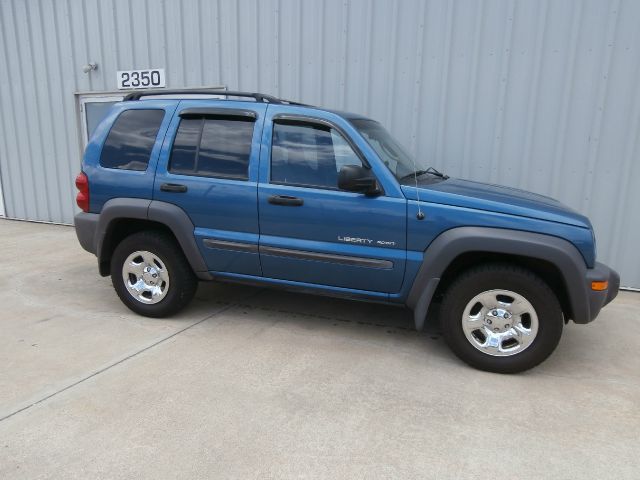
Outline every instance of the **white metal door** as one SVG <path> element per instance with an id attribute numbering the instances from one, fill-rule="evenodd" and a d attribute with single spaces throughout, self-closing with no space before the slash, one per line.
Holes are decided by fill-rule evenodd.
<path id="1" fill-rule="evenodd" d="M 2 189 L 2 179 L 0 175 L 0 217 L 4 217 L 5 216 L 4 199 Z"/>
<path id="2" fill-rule="evenodd" d="M 81 94 L 79 98 L 81 122 L 80 120 L 82 134 L 83 148 L 86 146 L 93 132 L 102 119 L 105 117 L 111 106 L 115 103 L 122 101 L 124 94 L 115 93 L 117 94 Z"/>

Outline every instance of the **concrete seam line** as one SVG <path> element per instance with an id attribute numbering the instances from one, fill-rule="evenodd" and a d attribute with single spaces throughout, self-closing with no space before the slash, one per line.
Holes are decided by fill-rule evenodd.
<path id="1" fill-rule="evenodd" d="M 1 422 L 46 401 L 51 398 L 72 388 L 86 381 L 143 353 L 192 328 L 200 324 L 205 321 L 223 313 L 234 307 L 240 306 L 238 302 L 247 300 L 255 296 L 263 290 L 261 290 L 245 297 L 218 310 L 195 322 L 139 350 L 125 357 L 94 372 L 87 376 L 40 399 L 0 418 Z"/>

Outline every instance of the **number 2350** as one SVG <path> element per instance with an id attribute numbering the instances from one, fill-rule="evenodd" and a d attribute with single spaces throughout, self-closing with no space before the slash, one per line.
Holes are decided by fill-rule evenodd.
<path id="1" fill-rule="evenodd" d="M 156 87 L 161 86 L 161 76 L 159 70 L 144 70 L 142 71 L 121 72 L 121 87 L 124 88 L 151 87 Z"/>

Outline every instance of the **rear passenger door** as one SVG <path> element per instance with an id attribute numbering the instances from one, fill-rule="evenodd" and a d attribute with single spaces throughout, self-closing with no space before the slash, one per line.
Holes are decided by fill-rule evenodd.
<path id="1" fill-rule="evenodd" d="M 255 275 L 261 275 L 258 247 L 259 232 L 258 223 L 257 196 L 258 166 L 262 128 L 267 105 L 252 102 L 226 101 L 181 101 L 170 124 L 163 146 L 154 184 L 154 199 L 174 204 L 182 208 L 189 216 L 195 227 L 194 234 L 199 248 L 210 271 Z"/>

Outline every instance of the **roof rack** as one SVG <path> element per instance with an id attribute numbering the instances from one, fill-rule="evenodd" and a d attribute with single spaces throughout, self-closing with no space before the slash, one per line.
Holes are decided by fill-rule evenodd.
<path id="1" fill-rule="evenodd" d="M 269 95 L 259 93 L 241 92 L 220 90 L 208 89 L 175 89 L 171 90 L 150 90 L 138 91 L 130 93 L 124 97 L 123 101 L 136 101 L 146 96 L 167 95 L 186 95 L 190 94 L 197 95 L 214 95 L 239 97 L 254 98 L 256 102 L 265 103 L 281 104 L 304 105 L 304 104 L 277 98 Z"/>

